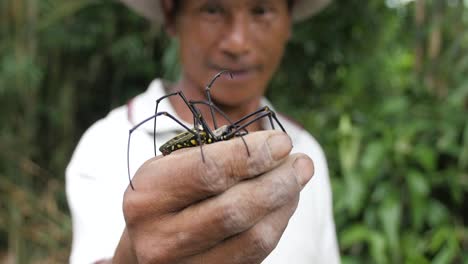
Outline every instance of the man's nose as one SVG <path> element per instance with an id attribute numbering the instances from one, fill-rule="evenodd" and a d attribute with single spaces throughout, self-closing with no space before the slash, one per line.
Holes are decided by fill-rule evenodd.
<path id="1" fill-rule="evenodd" d="M 224 53 L 230 57 L 235 58 L 242 56 L 246 54 L 250 51 L 249 27 L 248 18 L 244 16 L 238 16 L 233 18 L 226 28 L 228 32 L 225 32 L 224 36 L 220 43 L 221 49 Z"/>

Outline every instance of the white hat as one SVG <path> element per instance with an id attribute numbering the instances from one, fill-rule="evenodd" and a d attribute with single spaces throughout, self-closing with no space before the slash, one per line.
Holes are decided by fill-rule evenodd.
<path id="1" fill-rule="evenodd" d="M 148 19 L 154 23 L 159 25 L 163 23 L 164 18 L 162 13 L 160 0 L 120 0 L 129 6 L 132 9 L 144 17 Z M 294 3 L 292 14 L 294 21 L 299 21 L 304 19 L 317 13 L 328 4 L 332 1 L 330 0 L 296 0 Z"/>

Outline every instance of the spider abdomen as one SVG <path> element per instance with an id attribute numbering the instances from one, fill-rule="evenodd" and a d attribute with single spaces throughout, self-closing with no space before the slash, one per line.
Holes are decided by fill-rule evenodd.
<path id="1" fill-rule="evenodd" d="M 168 155 L 174 151 L 184 148 L 194 147 L 195 146 L 200 146 L 199 142 L 202 144 L 208 144 L 213 143 L 212 139 L 205 131 L 201 130 L 196 131 L 194 128 L 192 131 L 193 132 L 185 131 L 177 135 L 165 143 L 159 148 L 160 152 L 164 155 Z M 198 133 L 199 137 L 194 135 Z"/>

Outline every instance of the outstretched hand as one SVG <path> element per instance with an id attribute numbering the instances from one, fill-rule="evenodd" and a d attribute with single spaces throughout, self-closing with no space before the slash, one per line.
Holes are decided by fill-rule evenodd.
<path id="1" fill-rule="evenodd" d="M 138 171 L 133 179 L 135 191 L 129 188 L 125 192 L 123 208 L 126 226 L 112 263 L 260 263 L 275 248 L 297 205 L 300 191 L 313 175 L 313 164 L 309 157 L 303 154 L 288 155 L 292 148 L 290 138 L 284 133 L 270 130 L 252 133 L 244 137 L 251 154 L 247 156 L 246 147 L 239 138 L 203 146 L 205 161 L 203 163 L 199 147 L 178 151 L 164 157 L 159 156 L 147 161 Z"/>

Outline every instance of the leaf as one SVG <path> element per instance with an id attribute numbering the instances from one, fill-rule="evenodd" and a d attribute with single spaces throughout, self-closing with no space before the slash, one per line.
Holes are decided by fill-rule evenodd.
<path id="1" fill-rule="evenodd" d="M 376 177 L 379 173 L 385 158 L 386 150 L 387 150 L 384 142 L 378 140 L 374 140 L 369 143 L 365 148 L 364 152 L 361 159 L 361 163 L 362 169 L 365 173 L 367 175 L 368 181 Z"/>
<path id="2" fill-rule="evenodd" d="M 426 177 L 420 172 L 415 170 L 411 170 L 408 174 L 406 178 L 408 186 L 410 197 L 410 204 L 412 209 L 409 213 L 412 221 L 412 227 L 419 231 L 423 224 L 426 220 L 428 209 L 428 197 L 430 190 L 430 179 Z"/>
<path id="3" fill-rule="evenodd" d="M 415 146 L 413 150 L 413 156 L 418 163 L 427 171 L 432 171 L 435 169 L 436 163 L 436 151 L 433 147 L 426 145 L 418 144 L 420 145 Z"/>
<path id="4" fill-rule="evenodd" d="M 382 223 L 389 249 L 392 255 L 393 262 L 399 261 L 401 257 L 400 252 L 400 237 L 399 233 L 401 220 L 401 203 L 397 196 L 399 192 L 396 190 L 392 190 L 390 195 L 386 197 L 379 209 L 379 216 L 381 223 Z"/>
<path id="5" fill-rule="evenodd" d="M 385 252 L 386 245 L 385 240 L 382 235 L 378 232 L 370 229 L 365 226 L 361 225 L 355 225 L 348 229 L 341 235 L 340 244 L 342 247 L 347 248 L 357 244 L 362 243 L 367 244 L 370 248 L 371 255 L 375 262 L 376 263 L 388 263 L 388 261 Z"/>
<path id="6" fill-rule="evenodd" d="M 454 260 L 459 250 L 458 241 L 457 243 L 456 234 L 453 229 L 454 228 L 448 227 L 442 227 L 437 229 L 432 238 L 430 247 L 432 252 L 436 253 L 432 263 L 438 264 L 453 263 Z"/>

